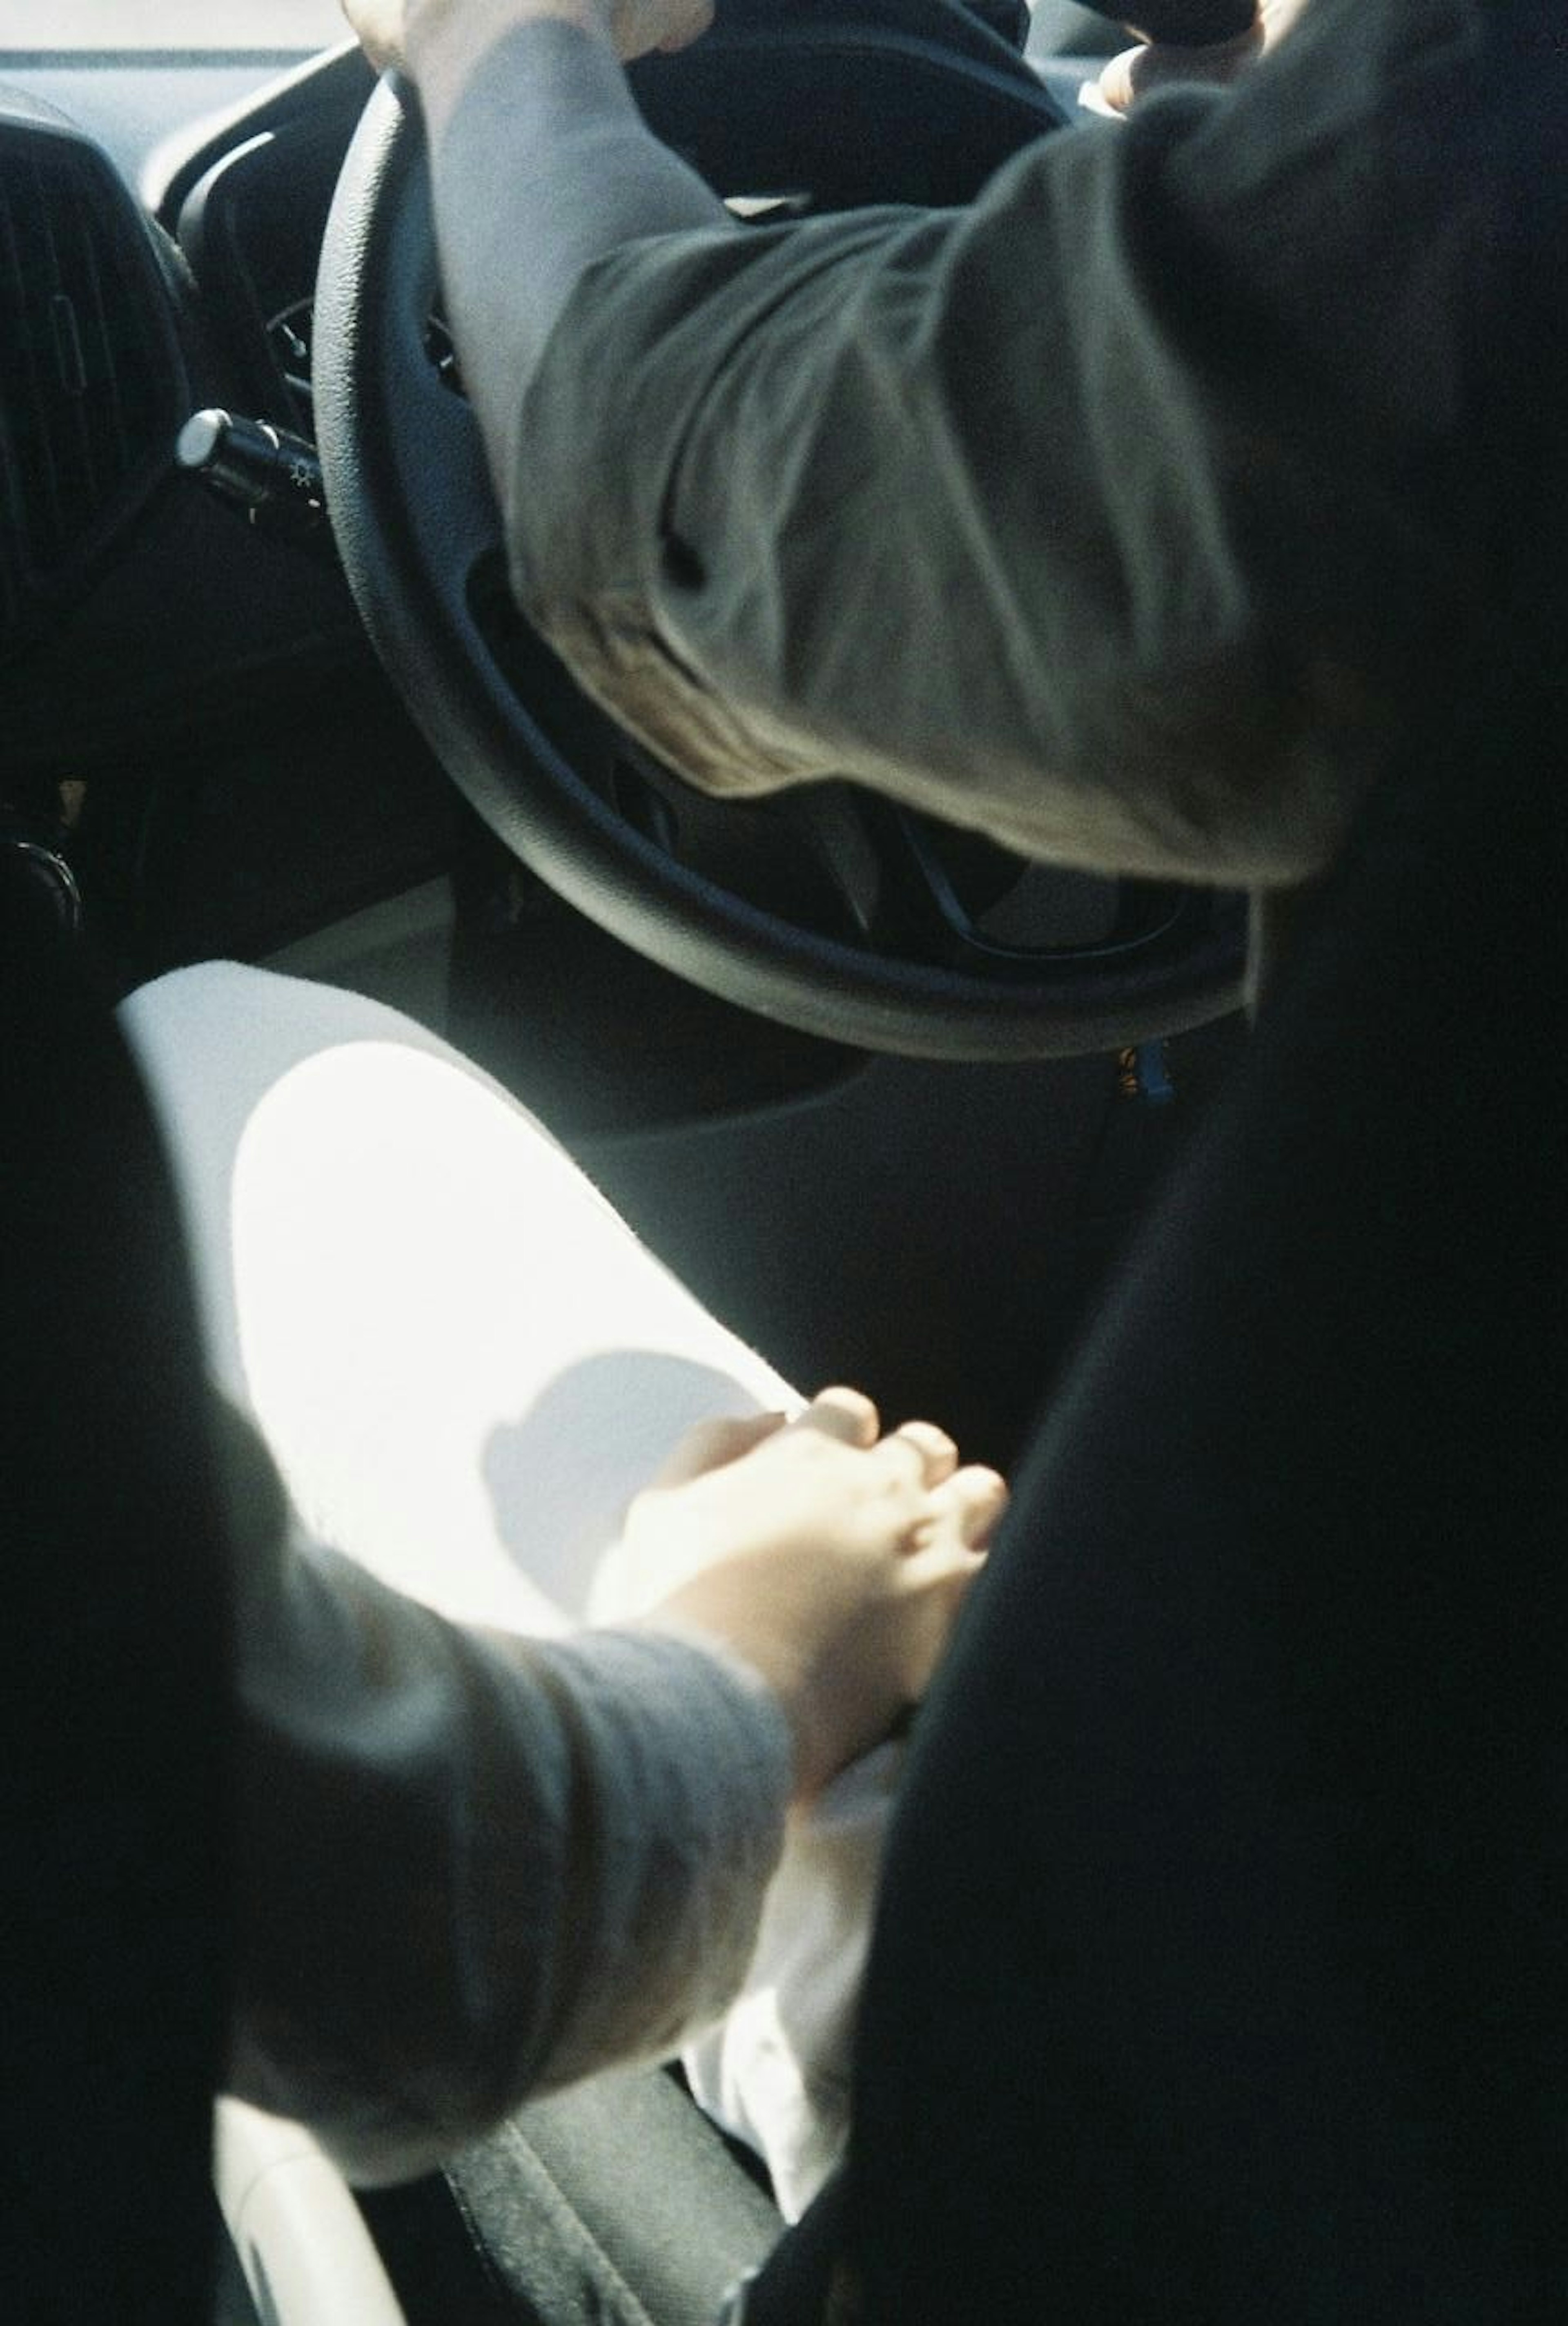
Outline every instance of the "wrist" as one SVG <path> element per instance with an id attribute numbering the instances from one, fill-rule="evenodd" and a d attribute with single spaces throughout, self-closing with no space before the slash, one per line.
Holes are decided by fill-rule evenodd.
<path id="1" fill-rule="evenodd" d="M 789 1740 L 791 1805 L 797 1807 L 821 1791 L 839 1765 L 812 1714 L 811 1692 L 789 1639 L 777 1637 L 765 1624 L 749 1622 L 743 1609 L 712 1604 L 696 1588 L 681 1592 L 624 1624 L 621 1628 L 677 1639 L 719 1661 L 768 1701 Z"/>

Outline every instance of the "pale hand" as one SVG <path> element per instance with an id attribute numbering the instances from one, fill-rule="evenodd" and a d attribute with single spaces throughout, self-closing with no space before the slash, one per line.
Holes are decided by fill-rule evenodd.
<path id="1" fill-rule="evenodd" d="M 1099 110 L 1124 116 L 1138 99 L 1163 87 L 1193 83 L 1225 84 L 1239 79 L 1290 31 L 1309 0 L 1259 0 L 1257 20 L 1251 31 L 1225 42 L 1192 46 L 1152 42 L 1118 55 L 1106 65 L 1098 81 Z"/>
<path id="2" fill-rule="evenodd" d="M 343 12 L 350 28 L 359 41 L 371 62 L 381 71 L 402 62 L 404 51 L 404 16 L 403 0 L 341 0 Z"/>
<path id="3" fill-rule="evenodd" d="M 378 70 L 399 65 L 419 76 L 422 52 L 432 43 L 471 44 L 476 59 L 485 47 L 518 25 L 543 20 L 571 23 L 610 41 L 625 61 L 656 50 L 672 52 L 693 42 L 712 23 L 712 0 L 340 0 L 348 22 Z"/>
<path id="4" fill-rule="evenodd" d="M 1005 1485 L 992 1470 L 960 1465 L 951 1438 L 931 1425 L 914 1422 L 881 1436 L 875 1406 L 853 1391 L 825 1391 L 797 1421 L 715 1422 L 691 1435 L 656 1483 L 631 1504 L 622 1541 L 619 1614 L 654 1627 L 705 1632 L 746 1661 L 775 1692 L 795 1740 L 796 1798 L 805 1800 L 888 1731 L 900 1711 L 923 1693 L 1007 1498 Z"/>

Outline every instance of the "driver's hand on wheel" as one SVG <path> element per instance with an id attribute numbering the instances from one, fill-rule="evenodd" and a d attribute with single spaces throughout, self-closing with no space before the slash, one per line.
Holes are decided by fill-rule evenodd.
<path id="1" fill-rule="evenodd" d="M 993 1470 L 960 1464 L 953 1440 L 933 1425 L 914 1421 L 882 1434 L 875 1405 L 856 1391 L 833 1388 L 820 1394 L 795 1421 L 713 1422 L 691 1434 L 658 1479 L 630 1505 L 621 1548 L 618 1610 L 652 1627 L 706 1633 L 745 1660 L 775 1691 L 789 1720 L 795 1748 L 795 1796 L 803 1801 L 888 1732 L 900 1712 L 923 1693 L 1007 1499 L 1004 1483 Z"/>
<path id="2" fill-rule="evenodd" d="M 1152 39 L 1115 57 L 1103 69 L 1097 84 L 1090 84 L 1097 110 L 1125 116 L 1137 100 L 1161 88 L 1185 83 L 1227 84 L 1245 73 L 1291 29 L 1309 0 L 1259 0 L 1253 27 L 1230 39 L 1192 45 Z"/>
<path id="3" fill-rule="evenodd" d="M 657 50 L 670 53 L 691 43 L 712 23 L 712 0 L 341 0 L 348 23 L 378 70 L 400 64 L 418 77 L 422 55 L 430 43 L 472 47 L 475 55 L 515 26 L 542 20 L 571 23 L 610 41 L 625 61 Z"/>

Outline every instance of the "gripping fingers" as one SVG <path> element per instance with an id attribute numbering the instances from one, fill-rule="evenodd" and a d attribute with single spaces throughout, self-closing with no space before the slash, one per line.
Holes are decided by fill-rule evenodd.
<path id="1" fill-rule="evenodd" d="M 955 1471 L 924 1493 L 921 1512 L 908 1531 L 903 1546 L 905 1560 L 933 1558 L 958 1562 L 967 1572 L 982 1559 L 1008 1502 L 1008 1490 L 998 1474 L 984 1465 L 970 1465 Z"/>
<path id="2" fill-rule="evenodd" d="M 966 1596 L 985 1565 L 985 1552 L 964 1542 L 951 1520 L 944 1525 L 933 1524 L 928 1541 L 906 1554 L 901 1569 L 903 1586 L 913 1618 L 904 1642 L 905 1701 L 915 1702 L 923 1697 L 941 1660 Z"/>
<path id="3" fill-rule="evenodd" d="M 711 23 L 712 11 L 708 0 L 599 0 L 617 55 L 627 63 L 655 51 L 673 52 L 691 44 Z"/>
<path id="4" fill-rule="evenodd" d="M 1008 1499 L 1007 1484 L 997 1473 L 984 1465 L 973 1465 L 956 1470 L 933 1490 L 932 1500 L 941 1526 L 954 1528 L 960 1541 L 972 1551 L 985 1549 L 1006 1510 Z"/>
<path id="5" fill-rule="evenodd" d="M 864 1393 L 838 1384 L 817 1393 L 794 1427 L 813 1428 L 857 1449 L 874 1453 L 878 1459 L 895 1465 L 917 1484 L 931 1487 L 951 1475 L 958 1465 L 958 1448 L 950 1436 L 935 1425 L 921 1420 L 907 1421 L 882 1436 L 877 1408 Z"/>
<path id="6" fill-rule="evenodd" d="M 884 1458 L 913 1470 L 916 1483 L 932 1489 L 951 1476 L 958 1467 L 958 1448 L 951 1437 L 936 1426 L 918 1419 L 903 1423 L 881 1440 L 876 1451 Z"/>
<path id="7" fill-rule="evenodd" d="M 658 44 L 662 53 L 673 53 L 691 44 L 710 27 L 714 15 L 713 0 L 686 0 L 686 5 L 672 12 L 671 26 Z"/>
<path id="8" fill-rule="evenodd" d="M 698 1423 L 684 1433 L 653 1480 L 653 1485 L 667 1488 L 685 1484 L 737 1460 L 784 1428 L 786 1418 L 781 1413 L 767 1412 L 751 1416 L 715 1418 Z"/>
<path id="9" fill-rule="evenodd" d="M 868 1448 L 877 1443 L 880 1418 L 875 1403 L 861 1392 L 847 1387 L 837 1385 L 820 1391 L 792 1428 L 814 1429 L 853 1447 Z"/>

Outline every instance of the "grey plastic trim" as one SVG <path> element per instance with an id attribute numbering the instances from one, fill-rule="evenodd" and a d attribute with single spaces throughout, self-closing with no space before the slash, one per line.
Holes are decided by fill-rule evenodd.
<path id="1" fill-rule="evenodd" d="M 214 2178 L 219 2205 L 259 2315 L 274 2326 L 407 2326 L 406 2320 L 350 2188 L 306 2128 L 226 2098 L 215 2110 Z"/>

